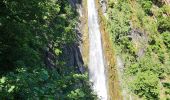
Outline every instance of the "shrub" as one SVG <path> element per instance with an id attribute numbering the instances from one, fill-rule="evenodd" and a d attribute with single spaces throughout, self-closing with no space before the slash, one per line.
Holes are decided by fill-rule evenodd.
<path id="1" fill-rule="evenodd" d="M 164 45 L 165 44 L 169 50 L 170 48 L 170 32 L 166 31 L 167 32 L 162 33 Z"/>
<path id="2" fill-rule="evenodd" d="M 143 97 L 147 99 L 148 100 L 157 100 L 159 95 L 159 87 L 158 83 L 159 83 L 158 75 L 153 73 L 152 71 L 147 71 L 145 72 L 139 72 L 133 81 L 130 85 L 133 92 L 141 97 Z"/>
<path id="3" fill-rule="evenodd" d="M 158 28 L 160 32 L 169 31 L 170 29 L 170 17 L 160 17 L 158 20 Z"/>
<path id="4" fill-rule="evenodd" d="M 152 1 L 150 0 L 138 0 L 145 12 L 145 13 L 150 14 L 151 12 L 151 10 L 150 10 L 152 6 Z"/>
<path id="5" fill-rule="evenodd" d="M 4 76 L 0 79 L 0 99 L 4 100 L 5 99 L 22 99 L 27 100 L 27 99 L 31 100 L 44 99 L 49 99 L 56 100 L 54 99 L 60 100 L 58 99 L 68 100 L 72 99 L 79 100 L 79 99 L 83 100 L 87 100 L 87 99 L 91 100 L 95 98 L 96 97 L 92 94 L 88 81 L 87 74 L 77 74 L 74 72 L 70 70 L 71 71 L 67 74 L 59 74 L 57 71 L 53 70 L 54 71 L 43 69 L 45 68 L 39 68 L 31 70 L 29 68 L 29 70 L 25 68 L 21 68 L 16 71 L 17 72 L 12 72 Z M 78 91 L 78 94 L 74 94 L 77 93 Z"/>

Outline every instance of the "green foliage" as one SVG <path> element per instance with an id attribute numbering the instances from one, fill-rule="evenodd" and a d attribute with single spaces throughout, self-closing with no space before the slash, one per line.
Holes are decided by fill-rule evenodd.
<path id="1" fill-rule="evenodd" d="M 170 32 L 166 31 L 167 32 L 162 33 L 164 45 L 165 44 L 169 50 L 170 48 Z"/>
<path id="2" fill-rule="evenodd" d="M 145 71 L 147 72 L 141 72 L 137 74 L 137 75 L 131 84 L 132 91 L 134 91 L 134 93 L 139 95 L 139 96 L 143 97 L 148 100 L 156 100 L 158 99 L 159 91 L 159 84 L 158 86 L 159 80 L 157 74 L 154 74 L 154 73 L 150 71 Z"/>
<path id="3" fill-rule="evenodd" d="M 167 82 L 163 83 L 163 86 L 170 89 L 170 83 L 165 83 Z"/>
<path id="4" fill-rule="evenodd" d="M 170 6 L 168 5 L 163 5 L 163 7 L 159 10 L 161 10 L 163 14 L 168 14 L 166 15 L 170 14 Z"/>
<path id="5" fill-rule="evenodd" d="M 130 44 L 130 40 L 127 36 L 130 30 L 129 21 L 130 18 L 129 13 L 131 12 L 129 6 L 126 2 L 122 3 L 117 2 L 119 3 L 115 4 L 113 9 L 109 9 L 108 13 L 109 13 L 110 16 L 108 17 L 110 17 L 108 21 L 108 30 L 112 37 L 113 42 L 117 44 L 117 45 L 121 45 L 124 49 L 125 48 L 124 50 L 128 49 L 128 50 L 130 53 L 132 49 L 133 49 L 131 45 Z"/>
<path id="6" fill-rule="evenodd" d="M 169 59 L 170 50 L 169 46 L 170 42 L 169 23 L 170 25 L 169 16 L 169 7 L 163 4 L 161 0 L 141 0 L 133 1 L 135 0 L 125 1 L 119 1 L 109 0 L 108 16 L 109 16 L 107 24 L 108 33 L 109 32 L 113 42 L 114 48 L 116 49 L 116 53 L 121 56 L 124 62 L 124 76 L 123 76 L 125 83 L 129 83 L 129 89 L 134 93 L 139 96 L 143 99 L 152 100 L 163 99 L 158 97 L 161 93 L 159 88 L 161 83 L 161 79 L 166 79 L 166 78 L 170 72 L 169 68 L 170 64 Z M 131 30 L 139 31 L 132 34 Z M 166 94 L 168 95 L 168 91 L 170 90 L 166 90 Z M 131 80 L 131 82 L 128 81 Z"/>
<path id="7" fill-rule="evenodd" d="M 152 12 L 150 10 L 152 6 L 152 1 L 150 0 L 138 0 L 138 1 L 141 5 L 144 10 L 147 14 L 150 14 Z"/>
<path id="8" fill-rule="evenodd" d="M 144 26 L 144 29 L 150 33 L 154 33 L 154 34 L 158 33 L 158 26 L 154 19 L 153 19 L 148 16 L 143 16 L 142 23 L 141 21 L 143 28 Z"/>
<path id="9" fill-rule="evenodd" d="M 97 96 L 94 96 L 88 82 L 87 74 L 77 74 L 74 67 L 64 67 L 63 65 L 59 65 L 60 63 L 64 63 L 58 60 L 55 62 L 59 63 L 56 69 L 51 70 L 43 68 L 44 67 L 44 50 L 47 46 L 47 44 L 52 43 L 54 53 L 58 56 L 61 52 L 60 47 L 65 44 L 70 44 L 76 41 L 76 34 L 75 29 L 77 22 L 78 15 L 76 11 L 70 4 L 68 0 L 6 0 L 0 0 L 0 14 L 1 12 L 0 21 L 0 77 L 0 99 L 5 100 L 13 99 L 20 100 L 83 100 L 93 100 Z"/>
<path id="10" fill-rule="evenodd" d="M 164 69 L 161 65 L 161 63 L 159 63 L 151 61 L 150 55 L 146 56 L 144 57 L 146 58 L 139 59 L 141 60 L 137 63 L 131 64 L 132 65 L 128 68 L 127 72 L 132 75 L 135 75 L 141 72 L 151 71 L 153 73 L 157 75 L 159 76 L 157 77 L 162 77 L 164 72 Z M 149 61 L 151 62 L 148 62 Z"/>
<path id="11" fill-rule="evenodd" d="M 29 70 L 25 68 L 20 68 L 15 72 L 11 72 L 5 76 L 1 78 L 0 83 L 0 98 L 3 99 L 27 99 L 31 100 L 40 99 L 50 99 L 54 100 L 56 99 L 73 100 L 78 99 L 85 100 L 89 99 L 92 100 L 96 97 L 91 93 L 90 87 L 87 82 L 88 78 L 87 79 L 87 74 L 77 74 L 73 71 L 70 71 L 69 74 L 59 74 L 57 71 L 53 70 L 48 70 L 40 68 Z"/>
<path id="12" fill-rule="evenodd" d="M 166 17 L 160 17 L 158 20 L 158 28 L 160 32 L 169 31 L 170 29 L 170 16 Z"/>
<path id="13" fill-rule="evenodd" d="M 165 82 L 161 84 L 163 84 L 163 87 L 165 87 L 165 93 L 166 95 L 170 95 L 170 83 L 169 82 Z M 168 99 L 167 98 L 167 100 L 168 100 Z"/>
<path id="14" fill-rule="evenodd" d="M 1 3 L 0 10 L 1 14 L 0 21 L 0 55 L 0 62 L 1 70 L 8 70 L 15 69 L 15 67 L 20 66 L 27 66 L 31 67 L 36 66 L 42 66 L 43 64 L 43 59 L 42 50 L 47 43 L 52 41 L 56 43 L 54 44 L 57 46 L 75 41 L 75 35 L 74 28 L 76 24 L 77 17 L 77 13 L 76 12 L 70 5 L 68 1 L 64 1 L 44 0 L 31 0 L 27 1 L 9 0 L 3 0 L 1 1 L 0 2 Z"/>

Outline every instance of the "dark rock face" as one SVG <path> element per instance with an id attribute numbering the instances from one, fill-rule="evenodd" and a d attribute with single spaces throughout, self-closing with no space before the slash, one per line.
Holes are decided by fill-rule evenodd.
<path id="1" fill-rule="evenodd" d="M 71 6 L 77 8 L 77 4 L 80 5 L 82 4 L 82 0 L 67 0 L 70 2 Z"/>
<path id="2" fill-rule="evenodd" d="M 63 51 L 60 57 L 59 56 L 60 61 L 64 61 L 65 62 L 65 66 L 70 67 L 75 67 L 75 71 L 76 70 L 81 73 L 85 72 L 84 71 L 84 64 L 80 50 L 79 45 L 75 43 L 67 45 L 65 45 L 62 47 L 62 51 Z"/>
<path id="3" fill-rule="evenodd" d="M 82 42 L 82 33 L 80 32 L 80 28 L 81 22 L 79 21 L 77 25 L 77 27 L 75 27 L 76 37 L 76 42 L 71 44 L 67 44 L 62 46 L 62 53 L 59 58 L 60 61 L 64 61 L 65 62 L 65 66 L 70 67 L 74 67 L 76 71 L 78 71 L 80 73 L 84 73 L 85 69 L 83 60 L 82 55 L 80 49 L 81 49 L 80 46 Z M 75 8 L 79 14 L 80 16 L 81 14 L 80 15 L 81 11 L 81 8 L 82 0 L 67 0 L 70 2 L 71 6 Z"/>
<path id="4" fill-rule="evenodd" d="M 82 57 L 82 53 L 81 55 L 79 44 L 80 42 L 78 43 L 66 44 L 61 47 L 62 53 L 57 57 L 55 53 L 53 48 L 48 46 L 47 47 L 45 50 L 45 54 L 44 57 L 45 55 L 44 59 L 45 58 L 44 60 L 45 66 L 49 68 L 50 69 L 57 68 L 57 64 L 56 61 L 59 61 L 64 62 L 64 66 L 69 67 L 74 67 L 75 70 L 80 73 L 84 73 L 85 69 L 84 64 Z"/>
<path id="5" fill-rule="evenodd" d="M 145 31 L 143 31 L 143 32 L 138 29 L 132 29 L 129 35 L 131 35 L 128 37 L 130 37 L 135 45 L 138 45 L 138 52 L 136 54 L 138 58 L 141 58 L 145 53 L 147 47 L 148 41 L 148 36 L 147 36 Z"/>

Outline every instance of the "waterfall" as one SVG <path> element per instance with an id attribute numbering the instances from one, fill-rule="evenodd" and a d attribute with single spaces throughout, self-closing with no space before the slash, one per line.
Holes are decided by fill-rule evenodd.
<path id="1" fill-rule="evenodd" d="M 89 74 L 90 80 L 93 84 L 92 86 L 94 91 L 96 92 L 99 99 L 103 100 L 107 100 L 108 96 L 107 95 L 107 89 L 106 82 L 105 69 L 103 55 L 102 45 L 101 36 L 98 20 L 98 16 L 97 11 L 95 7 L 95 0 L 88 0 L 88 20 L 89 36 L 89 45 L 90 43 L 89 50 Z"/>

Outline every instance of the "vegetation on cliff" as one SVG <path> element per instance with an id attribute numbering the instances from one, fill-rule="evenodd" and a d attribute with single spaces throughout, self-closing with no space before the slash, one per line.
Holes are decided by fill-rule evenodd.
<path id="1" fill-rule="evenodd" d="M 108 0 L 108 9 L 107 13 L 108 15 L 107 30 L 111 37 L 117 55 L 121 56 L 123 63 L 124 61 L 124 66 L 123 71 L 124 69 L 123 78 L 125 83 L 128 83 L 128 90 L 139 96 L 141 98 L 149 100 L 155 100 L 159 99 L 163 100 L 165 99 L 170 100 L 170 86 L 169 88 L 170 82 L 170 50 L 169 46 L 170 42 L 170 6 L 162 0 Z"/>

